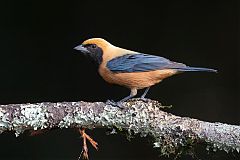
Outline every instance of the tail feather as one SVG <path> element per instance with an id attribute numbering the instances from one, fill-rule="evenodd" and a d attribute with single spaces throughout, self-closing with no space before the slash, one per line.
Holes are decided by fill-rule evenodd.
<path id="1" fill-rule="evenodd" d="M 174 68 L 178 71 L 183 71 L 183 72 L 188 71 L 192 71 L 195 72 L 193 71 L 206 72 L 213 72 L 217 73 L 217 70 L 208 68 L 194 67 L 185 66 L 185 67 Z"/>

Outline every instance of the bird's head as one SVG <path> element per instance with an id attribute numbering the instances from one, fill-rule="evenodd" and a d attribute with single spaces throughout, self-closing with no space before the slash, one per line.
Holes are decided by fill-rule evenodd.
<path id="1" fill-rule="evenodd" d="M 74 49 L 75 49 L 86 55 L 91 57 L 92 58 L 99 64 L 101 63 L 104 51 L 108 48 L 107 47 L 111 46 L 111 44 L 105 40 L 101 38 L 90 38 L 92 39 L 85 40 L 82 44 L 75 47 Z"/>

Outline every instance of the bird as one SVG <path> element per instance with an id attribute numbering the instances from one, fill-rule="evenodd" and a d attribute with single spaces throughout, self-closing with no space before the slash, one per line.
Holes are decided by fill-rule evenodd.
<path id="1" fill-rule="evenodd" d="M 115 46 L 102 38 L 93 38 L 86 40 L 81 44 L 73 48 L 87 56 L 91 57 L 98 66 L 98 71 L 100 75 L 103 79 L 109 83 L 118 85 L 123 86 L 130 89 L 130 93 L 131 94 L 116 102 L 112 100 L 108 100 L 107 104 L 121 108 L 124 108 L 122 103 L 136 96 L 139 89 L 145 89 L 144 93 L 141 95 L 140 99 L 144 101 L 148 101 L 145 97 L 148 92 L 150 87 L 160 82 L 164 79 L 179 73 L 193 71 L 217 72 L 217 70 L 208 68 L 195 67 L 191 67 L 184 64 L 172 61 L 166 58 L 154 55 L 137 52 Z M 99 149 L 97 147 L 98 144 L 89 136 L 85 133 L 85 129 L 83 128 L 79 129 L 79 131 L 82 136 L 83 140 L 83 148 L 82 152 L 83 158 L 88 159 L 88 151 L 86 143 L 86 139 L 90 142 L 95 149 Z"/>
<path id="2" fill-rule="evenodd" d="M 163 57 L 155 55 L 147 54 L 118 47 L 110 43 L 102 38 L 92 38 L 86 40 L 81 44 L 73 48 L 87 56 L 91 57 L 96 63 L 98 67 L 98 71 L 101 77 L 107 82 L 113 84 L 119 85 L 130 89 L 130 93 L 131 94 L 116 102 L 112 100 L 108 100 L 107 103 L 108 104 L 122 108 L 123 108 L 123 102 L 124 102 L 136 96 L 139 89 L 145 89 L 144 93 L 140 97 L 141 100 L 146 101 L 147 99 L 145 98 L 151 86 L 155 85 L 159 83 L 164 79 L 179 73 L 188 72 L 217 72 L 217 70 L 208 68 L 196 67 L 191 67 L 186 65 L 182 63 L 175 62 Z"/>

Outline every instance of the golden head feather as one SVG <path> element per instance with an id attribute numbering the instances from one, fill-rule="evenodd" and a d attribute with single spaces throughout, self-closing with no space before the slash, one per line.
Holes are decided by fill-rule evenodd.
<path id="1" fill-rule="evenodd" d="M 103 49 L 109 46 L 111 46 L 111 44 L 102 38 L 93 38 L 86 40 L 82 43 L 83 45 L 90 44 L 95 44 L 99 47 Z"/>

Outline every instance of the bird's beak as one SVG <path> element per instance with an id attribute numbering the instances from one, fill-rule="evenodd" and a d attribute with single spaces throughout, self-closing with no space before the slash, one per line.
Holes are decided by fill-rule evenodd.
<path id="1" fill-rule="evenodd" d="M 82 45 L 77 45 L 79 46 L 74 47 L 74 49 L 79 51 L 85 54 L 90 53 L 87 49 L 87 48 Z"/>

